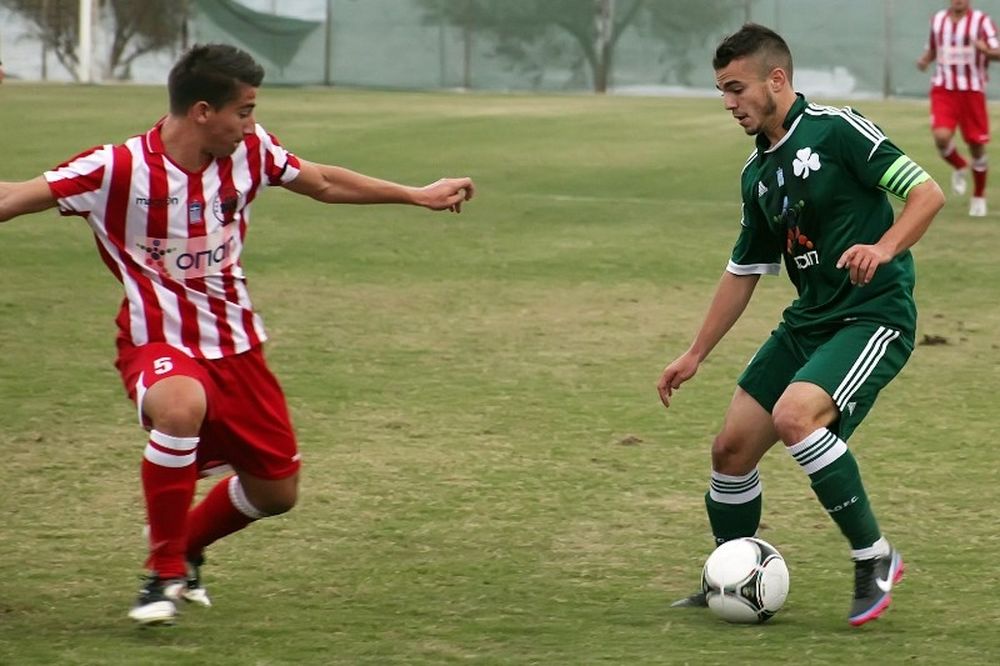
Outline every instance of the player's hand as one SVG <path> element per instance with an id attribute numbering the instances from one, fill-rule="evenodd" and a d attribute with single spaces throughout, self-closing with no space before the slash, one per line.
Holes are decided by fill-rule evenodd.
<path id="1" fill-rule="evenodd" d="M 851 283 L 856 286 L 862 287 L 870 283 L 874 276 L 878 267 L 892 260 L 892 255 L 877 245 L 863 245 L 859 244 L 851 247 L 842 254 L 836 265 L 838 269 L 843 268 L 849 270 Z"/>
<path id="2" fill-rule="evenodd" d="M 449 210 L 456 213 L 460 213 L 463 202 L 470 200 L 474 196 L 475 187 L 471 178 L 465 177 L 463 178 L 443 178 L 419 189 L 416 203 L 432 210 Z"/>
<path id="3" fill-rule="evenodd" d="M 692 354 L 689 351 L 675 360 L 664 369 L 657 384 L 657 388 L 661 401 L 665 407 L 669 407 L 673 391 L 679 388 L 681 384 L 692 378 L 698 370 L 699 360 Z"/>

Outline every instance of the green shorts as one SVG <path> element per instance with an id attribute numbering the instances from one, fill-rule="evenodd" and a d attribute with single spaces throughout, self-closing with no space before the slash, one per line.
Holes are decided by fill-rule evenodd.
<path id="1" fill-rule="evenodd" d="M 905 364 L 913 350 L 912 335 L 876 323 L 858 322 L 833 331 L 818 333 L 792 332 L 782 322 L 757 352 L 739 378 L 738 384 L 770 412 L 788 385 L 794 382 L 809 382 L 821 387 L 833 398 L 841 417 L 828 427 L 845 442 L 870 410 L 880 390 L 892 380 Z"/>

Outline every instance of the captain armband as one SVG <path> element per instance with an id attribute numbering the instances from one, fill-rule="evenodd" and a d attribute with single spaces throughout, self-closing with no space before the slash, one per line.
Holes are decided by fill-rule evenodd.
<path id="1" fill-rule="evenodd" d="M 890 194 L 902 200 L 906 200 L 911 190 L 918 185 L 930 179 L 929 174 L 907 156 L 902 155 L 886 170 L 879 182 L 878 186 Z"/>

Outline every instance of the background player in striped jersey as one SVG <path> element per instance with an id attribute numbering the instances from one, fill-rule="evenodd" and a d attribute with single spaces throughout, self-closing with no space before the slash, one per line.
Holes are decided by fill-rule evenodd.
<path id="1" fill-rule="evenodd" d="M 954 144 L 955 129 L 959 127 L 972 159 L 973 191 L 969 209 L 970 216 L 984 216 L 988 213 L 985 192 L 988 164 L 985 146 L 990 140 L 988 114 L 985 92 L 988 78 L 987 69 L 989 59 L 1000 56 L 1000 42 L 994 22 L 985 12 L 971 8 L 969 0 L 951 0 L 950 7 L 936 12 L 931 19 L 929 39 L 925 51 L 916 63 L 921 72 L 936 60 L 930 95 L 932 135 L 940 154 L 953 168 L 951 183 L 954 194 L 964 195 L 967 190 L 968 163 Z"/>
<path id="2" fill-rule="evenodd" d="M 325 203 L 401 203 L 457 212 L 474 193 L 470 178 L 445 178 L 423 187 L 410 187 L 366 176 L 343 168 L 304 161 L 287 151 L 253 119 L 257 93 L 265 72 L 247 53 L 228 45 L 199 45 L 184 53 L 168 75 L 170 112 L 146 133 L 116 145 L 98 146 L 28 182 L 0 183 L 0 221 L 58 206 L 62 214 L 84 216 L 94 233 L 102 258 L 126 292 L 118 317 L 118 370 L 149 434 L 141 469 L 149 530 L 149 575 L 129 616 L 140 624 L 172 623 L 180 598 L 209 605 L 199 572 L 206 546 L 260 518 L 289 511 L 297 501 L 299 455 L 282 390 L 268 368 L 260 349 L 267 336 L 249 298 L 240 258 L 253 200 L 265 186 L 277 185 Z M 191 509 L 197 475 L 223 462 L 235 469 Z"/>
<path id="3" fill-rule="evenodd" d="M 782 260 L 798 294 L 771 335 L 744 370 L 712 449 L 712 472 L 705 504 L 716 543 L 756 534 L 761 517 L 762 487 L 756 468 L 761 457 L 780 439 L 809 478 L 816 496 L 848 540 L 855 565 L 855 590 L 848 621 L 855 626 L 876 618 L 888 607 L 892 585 L 902 576 L 903 560 L 882 534 L 846 440 L 868 412 L 880 390 L 899 372 L 911 353 L 915 336 L 914 267 L 909 248 L 922 236 L 945 201 L 939 187 L 872 123 L 852 110 L 810 104 L 792 88 L 792 57 L 783 38 L 763 26 L 748 24 L 719 44 L 713 63 L 725 107 L 757 144 L 741 175 L 742 211 L 740 234 L 707 313 L 689 349 L 664 368 L 657 386 L 663 405 L 669 406 L 673 392 L 694 376 L 702 362 L 741 316 L 762 274 L 778 274 Z M 674 605 L 705 606 L 705 594 L 698 593 Z M 906 201 L 896 220 L 887 193 Z"/>

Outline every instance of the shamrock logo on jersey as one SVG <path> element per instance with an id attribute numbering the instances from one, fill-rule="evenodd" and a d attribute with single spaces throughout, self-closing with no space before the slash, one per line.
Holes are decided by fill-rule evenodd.
<path id="1" fill-rule="evenodd" d="M 821 167 L 819 156 L 817 153 L 813 153 L 811 147 L 806 147 L 796 151 L 796 159 L 793 160 L 793 165 L 794 175 L 801 178 L 806 179 L 811 172 L 818 171 Z"/>

